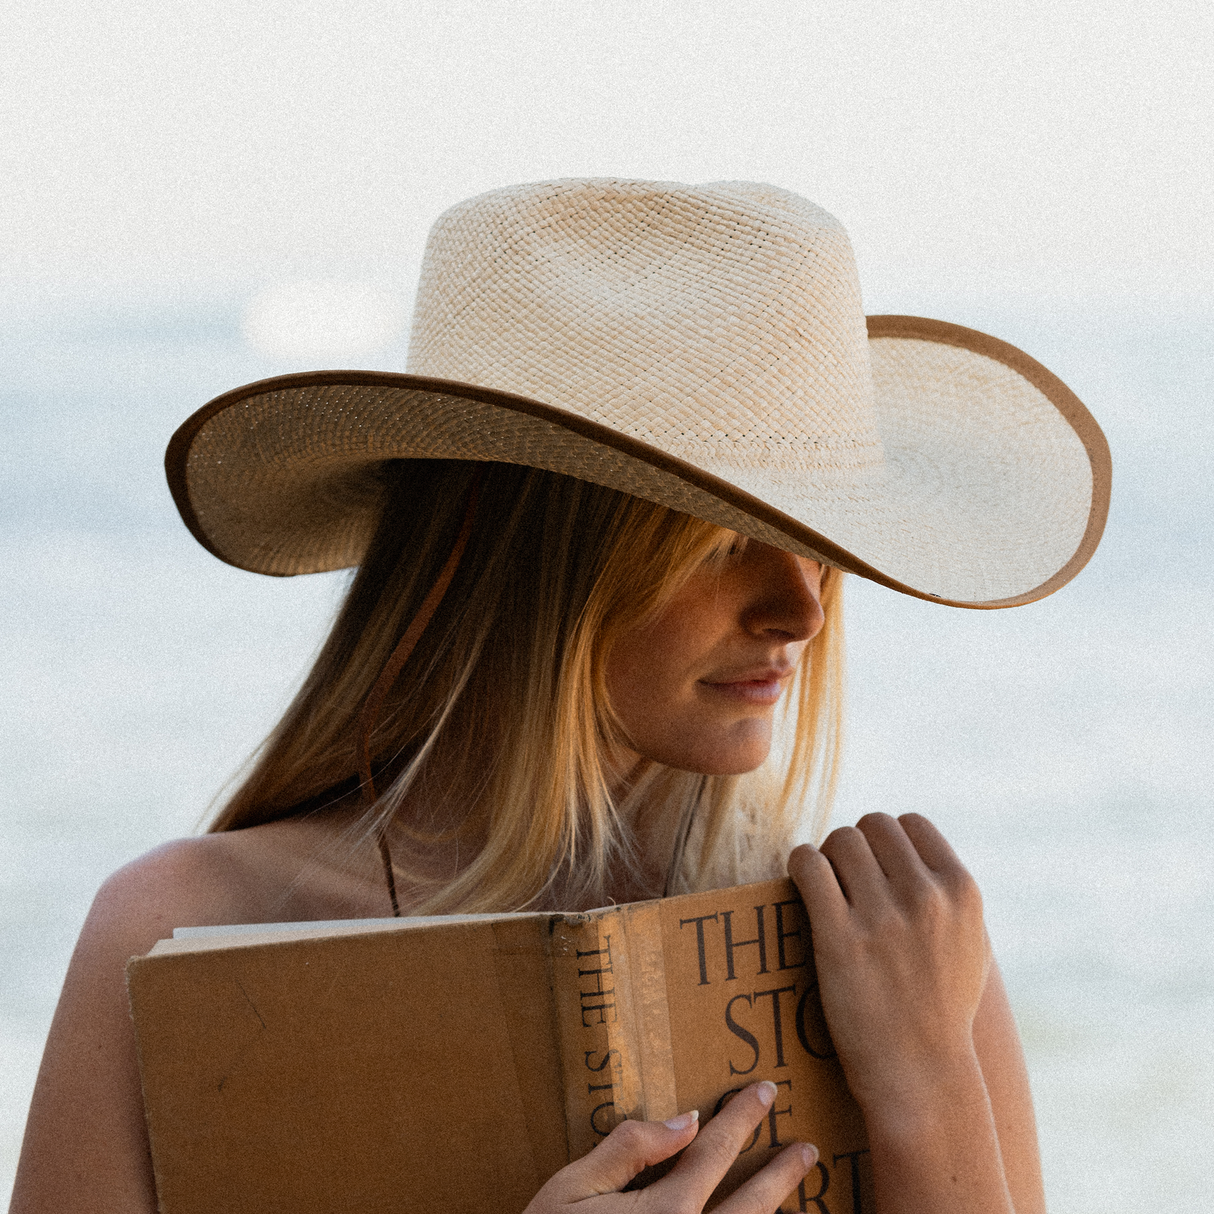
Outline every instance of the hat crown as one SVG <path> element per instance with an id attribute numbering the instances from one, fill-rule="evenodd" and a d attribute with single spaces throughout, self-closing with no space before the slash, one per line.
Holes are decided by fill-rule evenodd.
<path id="1" fill-rule="evenodd" d="M 724 182 L 698 186 L 613 179 L 551 181 L 496 190 L 461 203 L 442 214 L 432 229 L 422 270 L 408 363 L 409 372 L 507 391 L 571 411 L 704 467 L 741 469 L 777 465 L 809 473 L 815 481 L 853 477 L 881 464 L 867 338 L 853 253 L 844 229 L 829 213 L 791 192 L 756 183 Z"/>

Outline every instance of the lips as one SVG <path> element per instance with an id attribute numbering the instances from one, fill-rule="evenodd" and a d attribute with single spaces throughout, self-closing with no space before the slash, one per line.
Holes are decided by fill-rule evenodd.
<path id="1" fill-rule="evenodd" d="M 701 680 L 701 684 L 715 693 L 744 702 L 762 705 L 773 705 L 782 693 L 785 682 L 793 672 L 793 668 L 778 668 L 769 667 L 758 670 L 746 671 L 737 676 Z"/>

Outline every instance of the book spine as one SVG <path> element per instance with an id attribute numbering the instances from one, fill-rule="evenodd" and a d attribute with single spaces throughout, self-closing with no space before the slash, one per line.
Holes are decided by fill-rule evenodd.
<path id="1" fill-rule="evenodd" d="M 627 943 L 628 1015 L 625 1022 L 629 1031 L 638 1075 L 638 1101 L 628 1116 L 652 1120 L 665 1120 L 684 1110 L 678 1109 L 672 1047 L 672 1039 L 660 901 L 649 901 L 625 906 L 621 912 Z"/>
<path id="2" fill-rule="evenodd" d="M 590 914 L 556 916 L 551 922 L 550 955 L 564 1085 L 570 1161 L 580 1158 L 601 1141 L 622 1119 L 643 1116 L 643 1100 L 624 915 L 618 909 Z"/>

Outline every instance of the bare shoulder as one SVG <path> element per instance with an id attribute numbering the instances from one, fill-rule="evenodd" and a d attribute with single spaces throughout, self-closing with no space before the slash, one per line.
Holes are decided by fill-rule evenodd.
<path id="1" fill-rule="evenodd" d="M 48 1038 L 30 1110 L 13 1195 L 12 1214 L 80 1214 L 99 1209 L 130 1214 L 149 1214 L 155 1207 L 154 1186 L 143 1114 L 134 1039 L 126 1004 L 124 970 L 129 957 L 145 952 L 175 926 L 201 915 L 221 915 L 242 910 L 239 874 L 224 871 L 225 848 L 207 838 L 168 843 L 119 870 L 104 883 L 95 899 L 74 952 Z"/>
<path id="2" fill-rule="evenodd" d="M 92 937 L 120 938 L 135 951 L 145 951 L 157 940 L 171 934 L 175 927 L 191 924 L 244 922 L 259 904 L 258 881 L 244 853 L 248 849 L 233 845 L 233 839 L 220 834 L 167 842 L 117 870 L 100 887 L 85 925 L 82 944 Z"/>
<path id="3" fill-rule="evenodd" d="M 368 851 L 341 845 L 338 833 L 325 823 L 289 820 L 252 828 L 172 841 L 152 850 L 115 872 L 99 890 L 84 934 L 120 935 L 135 951 L 144 951 L 176 927 L 372 916 L 390 913 L 376 857 Z"/>
<path id="4" fill-rule="evenodd" d="M 48 1040 L 31 1108 L 11 1208 L 14 1214 L 90 1214 L 101 1209 L 117 1214 L 151 1214 L 156 1205 L 125 979 L 126 963 L 181 926 L 384 914 L 385 895 L 376 880 L 373 858 L 333 844 L 342 834 L 323 824 L 289 822 L 166 843 L 116 871 L 99 889 L 72 959 Z"/>

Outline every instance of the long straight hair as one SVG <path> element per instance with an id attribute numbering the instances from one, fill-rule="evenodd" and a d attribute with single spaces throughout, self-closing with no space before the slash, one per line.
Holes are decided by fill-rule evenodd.
<path id="1" fill-rule="evenodd" d="M 283 718 L 252 758 L 249 772 L 209 829 L 237 830 L 341 802 L 350 804 L 352 834 L 373 835 L 392 823 L 394 856 L 409 913 L 521 909 L 557 890 L 571 907 L 604 901 L 609 881 L 624 872 L 637 879 L 643 868 L 613 789 L 608 757 L 623 738 L 606 690 L 606 656 L 621 633 L 654 615 L 702 564 L 720 559 L 738 537 L 690 516 L 573 478 L 516 465 L 414 460 L 386 464 L 383 516 L 324 647 Z M 696 889 L 735 842 L 742 813 L 772 848 L 822 828 L 834 790 L 840 746 L 843 669 L 841 574 L 827 568 L 821 585 L 825 624 L 806 650 L 783 709 L 784 741 L 761 771 L 742 777 L 703 776 L 650 764 L 628 796 L 679 829 L 667 889 Z M 473 480 L 478 482 L 475 525 L 450 587 L 384 703 L 369 741 L 380 796 L 371 808 L 357 809 L 357 718 L 369 693 L 446 559 L 459 532 Z M 468 861 L 441 880 L 421 860 L 430 846 L 455 842 Z"/>

